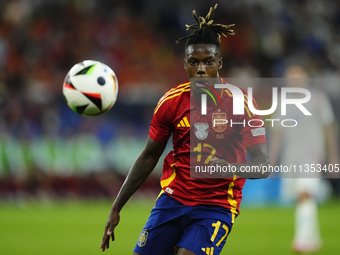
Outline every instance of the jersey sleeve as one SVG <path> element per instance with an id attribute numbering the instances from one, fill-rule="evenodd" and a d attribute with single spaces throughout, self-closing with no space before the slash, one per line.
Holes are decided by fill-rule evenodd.
<path id="1" fill-rule="evenodd" d="M 267 143 L 266 138 L 266 134 L 264 124 L 260 115 L 257 115 L 253 113 L 249 110 L 248 102 L 248 98 L 249 97 L 245 96 L 245 113 L 244 115 L 240 115 L 240 119 L 239 121 L 244 123 L 244 124 L 240 131 L 240 134 L 246 147 L 256 144 L 265 143 Z M 254 98 L 252 101 L 254 108 L 258 109 L 258 106 Z"/>
<path id="2" fill-rule="evenodd" d="M 149 131 L 149 135 L 152 139 L 156 141 L 161 142 L 168 140 L 171 135 L 173 127 L 172 123 L 171 114 L 171 109 L 165 102 L 164 104 L 163 98 L 161 98 L 156 107 L 153 115 Z"/>

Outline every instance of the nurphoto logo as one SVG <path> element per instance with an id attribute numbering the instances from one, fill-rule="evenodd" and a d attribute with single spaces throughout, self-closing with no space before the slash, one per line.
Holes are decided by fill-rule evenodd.
<path id="1" fill-rule="evenodd" d="M 311 98 L 311 94 L 309 90 L 304 88 L 290 87 L 281 87 L 280 100 L 281 116 L 287 116 L 287 105 L 294 105 L 306 116 L 310 116 L 312 115 L 304 105 L 305 103 L 309 102 Z M 215 88 L 220 89 L 228 89 L 232 95 L 233 99 L 233 115 L 244 115 L 244 102 L 245 98 L 243 93 L 241 89 L 235 85 L 229 84 L 214 84 L 213 91 L 215 91 Z M 262 110 L 256 109 L 252 103 L 248 103 L 249 111 L 254 114 L 263 116 L 264 115 L 269 115 L 273 113 L 277 110 L 278 104 L 278 88 L 273 86 L 272 91 L 272 103 L 270 108 L 266 110 Z M 229 123 L 231 126 L 236 124 L 245 126 L 247 125 L 251 127 L 260 127 L 264 126 L 264 121 L 260 119 L 261 125 L 252 125 L 253 120 L 249 120 L 247 124 L 245 119 L 243 122 L 232 122 L 232 120 L 223 119 L 219 118 L 214 120 L 213 126 Z M 273 127 L 275 122 L 279 121 L 283 127 L 294 127 L 298 124 L 296 119 L 291 119 L 265 119 L 265 121 L 271 122 L 271 126 Z M 216 105 L 216 101 L 211 93 L 203 94 L 201 96 L 201 114 L 206 116 L 207 112 L 207 94 L 211 96 Z M 252 86 L 247 88 L 248 98 L 248 102 L 253 102 L 253 90 Z M 298 98 L 288 98 L 289 93 L 299 94 L 304 97 Z M 221 99 L 217 93 L 213 93 L 218 97 L 221 104 Z"/>

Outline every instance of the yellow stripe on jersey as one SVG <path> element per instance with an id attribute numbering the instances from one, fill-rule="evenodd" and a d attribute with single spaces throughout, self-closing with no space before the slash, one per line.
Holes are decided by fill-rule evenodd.
<path id="1" fill-rule="evenodd" d="M 249 105 L 248 98 L 248 96 L 246 95 L 244 95 L 245 99 L 245 101 L 247 104 L 248 106 Z M 257 114 L 253 113 L 250 113 L 253 117 L 254 116 Z M 255 107 L 252 101 L 253 107 L 254 109 Z M 249 106 L 246 107 L 248 108 Z M 247 113 L 249 114 L 249 112 Z M 251 117 L 250 115 L 249 117 Z"/>
<path id="2" fill-rule="evenodd" d="M 174 168 L 174 165 L 178 163 L 175 163 L 171 165 L 171 167 L 173 170 L 173 171 L 172 175 L 168 178 L 166 179 L 161 181 L 161 187 L 163 188 L 167 186 L 174 180 L 176 176 L 176 172 Z"/>
<path id="3" fill-rule="evenodd" d="M 160 100 L 161 101 L 166 97 L 171 94 L 175 93 L 175 92 L 183 87 L 185 87 L 189 85 L 190 87 L 190 82 L 186 82 L 188 83 L 184 83 L 175 87 L 176 88 L 173 88 L 166 93 Z"/>
<path id="4" fill-rule="evenodd" d="M 166 97 L 169 95 L 170 95 L 177 92 L 179 90 L 183 87 L 185 87 L 189 85 L 190 87 L 190 82 L 186 82 L 188 83 L 184 83 L 179 85 L 174 88 L 173 88 L 166 93 L 160 100 L 161 101 Z"/>
<path id="5" fill-rule="evenodd" d="M 253 116 L 254 116 L 256 115 L 251 112 L 250 111 L 248 107 L 248 98 L 246 94 L 244 94 L 244 107 L 247 113 L 250 118 Z M 233 96 L 227 88 L 226 90 L 224 90 L 228 95 L 229 97 L 233 97 Z"/>
<path id="6" fill-rule="evenodd" d="M 156 199 L 156 202 L 160 196 L 164 193 L 166 192 L 163 189 L 163 187 L 165 187 L 169 185 L 173 180 L 176 176 L 176 172 L 173 166 L 178 163 L 175 163 L 171 165 L 171 167 L 173 170 L 173 171 L 172 175 L 168 178 L 164 180 L 161 181 L 161 186 L 162 190 L 161 191 Z"/>
<path id="7" fill-rule="evenodd" d="M 181 87 L 186 86 L 189 84 L 187 83 L 180 85 L 175 88 L 173 88 L 163 95 L 163 97 L 161 97 L 157 105 L 158 107 L 159 105 L 166 97 L 175 93 L 176 93 L 181 90 Z"/>
<path id="8" fill-rule="evenodd" d="M 231 207 L 230 212 L 231 210 L 232 216 L 232 223 L 234 223 L 235 217 L 237 214 L 237 202 L 234 198 L 233 190 L 234 186 L 234 182 L 237 178 L 235 174 L 233 177 L 233 181 L 229 184 L 228 193 L 228 201 Z"/>
<path id="9" fill-rule="evenodd" d="M 184 92 L 190 91 L 190 83 L 186 83 L 184 84 L 179 86 L 182 88 L 179 88 L 177 87 L 171 90 L 162 97 L 159 102 L 155 109 L 154 113 L 156 113 L 161 105 L 166 101 L 170 99 L 180 95 Z"/>
<path id="10" fill-rule="evenodd" d="M 225 91 L 226 92 L 228 92 L 226 93 L 230 96 L 228 97 L 233 97 L 233 96 L 227 88 Z"/>
<path id="11" fill-rule="evenodd" d="M 248 103 L 245 99 L 245 103 L 244 106 L 248 114 L 249 118 L 253 117 L 252 116 L 252 114 L 249 110 L 247 104 Z"/>

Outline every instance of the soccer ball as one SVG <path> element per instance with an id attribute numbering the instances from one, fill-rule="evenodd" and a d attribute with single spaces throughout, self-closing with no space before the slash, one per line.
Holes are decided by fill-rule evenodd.
<path id="1" fill-rule="evenodd" d="M 86 60 L 73 66 L 67 74 L 64 81 L 63 88 L 63 93 L 66 99 L 68 105 L 75 113 L 85 116 L 93 116 L 101 114 L 109 110 L 116 102 L 118 91 L 118 81 L 116 76 L 112 69 L 105 64 L 98 61 L 90 60 Z"/>

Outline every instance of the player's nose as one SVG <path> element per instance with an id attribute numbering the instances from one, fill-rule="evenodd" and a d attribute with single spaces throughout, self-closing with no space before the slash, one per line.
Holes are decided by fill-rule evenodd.
<path id="1" fill-rule="evenodd" d="M 205 64 L 203 63 L 199 63 L 197 70 L 197 75 L 202 75 L 206 74 L 205 68 Z"/>

